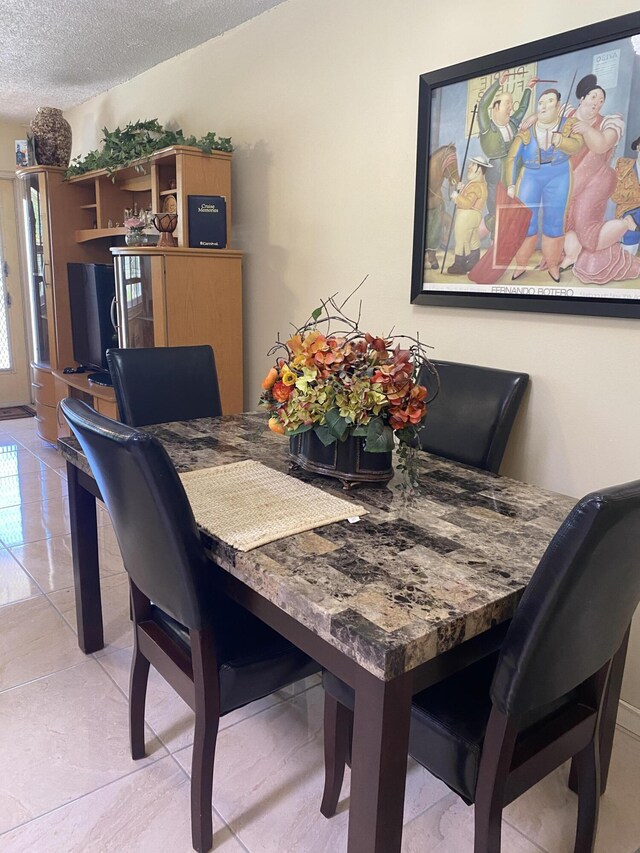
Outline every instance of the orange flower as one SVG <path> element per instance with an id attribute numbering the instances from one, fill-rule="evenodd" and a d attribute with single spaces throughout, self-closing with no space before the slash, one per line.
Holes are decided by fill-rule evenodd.
<path id="1" fill-rule="evenodd" d="M 275 383 L 278 377 L 278 372 L 276 368 L 272 367 L 267 375 L 263 381 L 262 388 L 266 390 L 270 390 Z"/>
<path id="2" fill-rule="evenodd" d="M 269 419 L 268 425 L 270 430 L 277 434 L 284 435 L 285 433 L 285 427 L 278 419 L 274 417 Z"/>
<path id="3" fill-rule="evenodd" d="M 282 403 L 286 402 L 293 390 L 293 386 L 287 386 L 281 381 L 277 381 L 273 386 L 271 390 L 275 400 Z"/>

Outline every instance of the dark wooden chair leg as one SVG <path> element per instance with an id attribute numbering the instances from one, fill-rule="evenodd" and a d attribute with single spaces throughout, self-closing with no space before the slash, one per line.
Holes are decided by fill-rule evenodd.
<path id="1" fill-rule="evenodd" d="M 133 654 L 130 673 L 129 700 L 129 720 L 130 742 L 132 758 L 136 760 L 144 757 L 146 753 L 144 731 L 146 698 L 150 661 L 139 651 L 138 636 L 138 623 L 150 618 L 151 602 L 130 579 L 130 588 L 129 605 L 131 617 L 134 622 L 134 641 Z"/>
<path id="2" fill-rule="evenodd" d="M 211 849 L 213 841 L 212 799 L 214 762 L 220 712 L 218 674 L 213 635 L 209 629 L 200 631 L 190 631 L 195 695 L 195 726 L 191 781 L 191 804 L 192 842 L 194 849 L 200 853 L 205 853 Z"/>
<path id="3" fill-rule="evenodd" d="M 135 643 L 130 674 L 129 717 L 130 741 L 132 758 L 136 760 L 144 757 L 146 753 L 145 748 L 145 705 L 150 663 L 139 651 Z"/>
<path id="4" fill-rule="evenodd" d="M 345 764 L 351 749 L 350 741 L 351 737 L 353 715 L 351 711 L 343 706 L 337 699 L 325 691 L 324 708 L 324 746 L 325 768 L 325 782 L 323 796 L 320 810 L 325 817 L 329 818 L 335 815 L 344 776 Z"/>
<path id="5" fill-rule="evenodd" d="M 476 789 L 475 808 L 475 834 L 474 853 L 501 853 L 501 826 L 506 787 L 510 769 L 517 732 L 517 728 L 508 718 L 494 709 L 491 713 L 484 742 Z"/>
<path id="6" fill-rule="evenodd" d="M 621 645 L 612 661 L 610 674 L 601 715 L 599 730 L 600 758 L 600 793 L 604 794 L 606 790 L 616 725 L 616 721 L 629 639 L 630 629 L 628 629 Z M 578 785 L 577 762 L 573 759 L 569 779 L 569 788 L 578 794 Z"/>
<path id="7" fill-rule="evenodd" d="M 597 743 L 594 739 L 588 746 L 575 756 L 574 760 L 576 767 L 578 786 L 578 815 L 576 839 L 574 853 L 593 853 L 597 827 L 600 796 L 600 751 Z"/>

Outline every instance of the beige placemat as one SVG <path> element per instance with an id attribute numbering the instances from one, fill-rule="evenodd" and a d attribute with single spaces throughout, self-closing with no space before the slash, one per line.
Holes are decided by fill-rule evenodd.
<path id="1" fill-rule="evenodd" d="M 363 515 L 367 512 L 362 506 L 337 497 L 288 475 L 274 470 L 256 461 L 247 460 L 240 462 L 189 472 L 180 475 L 198 525 L 214 536 L 241 551 L 248 551 L 266 543 L 335 522 Z"/>

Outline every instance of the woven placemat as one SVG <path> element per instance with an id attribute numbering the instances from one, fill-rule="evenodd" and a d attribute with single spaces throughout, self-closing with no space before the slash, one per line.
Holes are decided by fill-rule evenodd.
<path id="1" fill-rule="evenodd" d="M 288 475 L 274 470 L 256 461 L 249 460 L 185 473 L 180 475 L 198 525 L 214 536 L 241 551 L 248 551 L 266 543 L 342 520 L 363 515 L 367 512 L 362 506 L 337 497 Z"/>

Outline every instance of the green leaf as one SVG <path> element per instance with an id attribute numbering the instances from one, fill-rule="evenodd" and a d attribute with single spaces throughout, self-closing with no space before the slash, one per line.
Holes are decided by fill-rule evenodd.
<path id="1" fill-rule="evenodd" d="M 328 446 L 332 444 L 337 440 L 335 435 L 330 432 L 326 425 L 319 425 L 313 428 L 317 436 L 324 446 Z"/>
<path id="2" fill-rule="evenodd" d="M 325 418 L 326 424 L 330 432 L 337 438 L 342 441 L 346 438 L 350 426 L 344 417 L 340 416 L 340 410 L 336 407 L 334 407 L 325 414 Z"/>
<path id="3" fill-rule="evenodd" d="M 369 423 L 364 449 L 368 452 L 388 452 L 392 451 L 394 447 L 393 430 L 380 418 L 374 418 Z"/>
<path id="4" fill-rule="evenodd" d="M 351 431 L 351 435 L 358 437 L 366 437 L 368 433 L 368 424 L 354 427 Z"/>
<path id="5" fill-rule="evenodd" d="M 295 436 L 307 432 L 313 428 L 313 424 L 304 425 L 304 424 L 293 430 L 287 430 L 286 433 L 287 436 Z"/>
<path id="6" fill-rule="evenodd" d="M 400 442 L 405 443 L 411 446 L 415 445 L 416 441 L 416 428 L 412 425 L 397 431 L 396 434 L 397 437 Z"/>
<path id="7" fill-rule="evenodd" d="M 312 312 L 311 317 L 316 322 L 322 313 L 322 307 L 318 307 Z"/>

